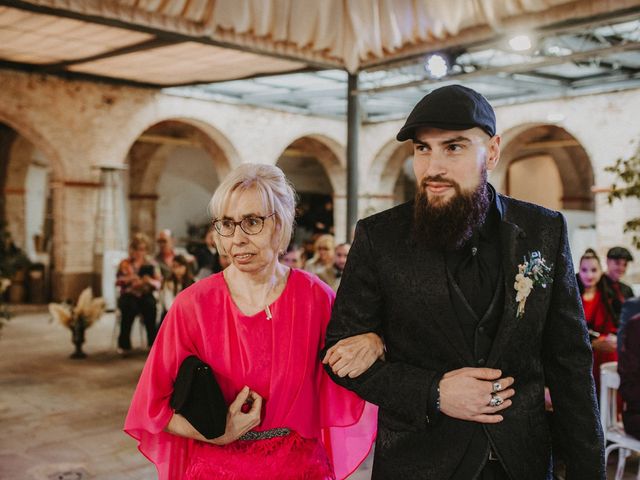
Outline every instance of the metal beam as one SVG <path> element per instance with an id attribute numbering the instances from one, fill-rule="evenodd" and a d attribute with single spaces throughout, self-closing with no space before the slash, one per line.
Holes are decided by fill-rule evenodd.
<path id="1" fill-rule="evenodd" d="M 358 94 L 358 74 L 348 74 L 347 111 L 347 226 L 346 234 L 348 241 L 352 241 L 355 227 L 358 217 L 358 152 L 359 132 L 361 123 L 359 99 Z"/>
<path id="2" fill-rule="evenodd" d="M 400 84 L 390 85 L 359 90 L 358 94 L 369 94 L 400 89 L 450 81 L 493 75 L 500 73 L 506 74 L 527 72 L 539 68 L 563 64 L 579 60 L 600 56 L 629 51 L 640 50 L 640 43 L 633 42 L 609 47 L 581 52 L 576 52 L 569 55 L 558 57 L 545 57 L 538 61 L 494 67 L 483 69 L 479 69 L 472 72 L 458 74 L 437 79 L 426 78 Z"/>

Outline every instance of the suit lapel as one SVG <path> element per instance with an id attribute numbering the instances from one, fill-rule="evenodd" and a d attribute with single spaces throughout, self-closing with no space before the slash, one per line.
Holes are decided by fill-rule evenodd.
<path id="1" fill-rule="evenodd" d="M 416 254 L 411 264 L 413 275 L 414 292 L 421 297 L 425 315 L 439 327 L 445 337 L 463 362 L 467 365 L 472 365 L 473 359 L 470 350 L 466 343 L 461 327 L 451 304 L 451 299 L 448 286 L 446 268 L 443 254 L 435 250 L 428 250 L 418 245 L 414 241 L 409 240 L 407 247 Z"/>
<path id="2" fill-rule="evenodd" d="M 504 277 L 505 297 L 504 309 L 501 321 L 490 351 L 487 366 L 492 367 L 495 365 L 514 330 L 522 320 L 516 319 L 517 304 L 515 300 L 516 292 L 513 286 L 518 269 L 518 264 L 521 263 L 526 249 L 525 241 L 526 235 L 524 231 L 517 225 L 508 221 L 505 214 L 500 224 L 500 236 L 502 255 L 502 265 Z"/>

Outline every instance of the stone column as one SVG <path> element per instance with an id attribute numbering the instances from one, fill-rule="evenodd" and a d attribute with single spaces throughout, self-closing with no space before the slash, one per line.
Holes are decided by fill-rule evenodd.
<path id="1" fill-rule="evenodd" d="M 108 310 L 115 309 L 115 282 L 117 267 L 121 259 L 127 257 L 128 233 L 128 225 L 122 174 L 126 167 L 111 165 L 100 165 L 100 180 L 101 186 L 98 197 L 98 201 L 94 247 L 93 251 L 94 291 L 96 295 L 101 294 L 105 301 Z"/>

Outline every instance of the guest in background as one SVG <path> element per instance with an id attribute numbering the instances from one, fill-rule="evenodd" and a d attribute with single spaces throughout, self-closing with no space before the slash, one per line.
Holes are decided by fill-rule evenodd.
<path id="1" fill-rule="evenodd" d="M 190 268 L 194 272 L 196 271 L 195 258 L 187 252 L 184 248 L 176 247 L 171 230 L 167 229 L 163 229 L 158 234 L 156 240 L 158 247 L 158 251 L 155 257 L 155 259 L 159 266 L 163 279 L 166 279 L 170 277 L 172 273 L 172 263 L 175 256 L 179 254 L 183 255 L 189 262 Z"/>
<path id="2" fill-rule="evenodd" d="M 172 264 L 172 274 L 168 279 L 164 279 L 160 295 L 161 302 L 163 309 L 161 317 L 161 323 L 174 301 L 177 294 L 194 283 L 195 279 L 190 269 L 189 261 L 182 255 L 178 255 L 174 257 Z"/>
<path id="3" fill-rule="evenodd" d="M 338 245 L 335 249 L 334 261 L 333 265 L 318 273 L 319 278 L 329 285 L 335 291 L 337 291 L 341 280 L 343 271 L 346 264 L 349 251 L 352 246 L 348 243 L 343 243 Z"/>
<path id="4" fill-rule="evenodd" d="M 622 417 L 626 433 L 640 439 L 640 296 L 626 302 L 623 308 L 623 315 L 626 325 L 625 331 L 622 337 L 622 344 L 619 351 L 618 370 L 620 377 L 620 383 L 619 392 L 624 402 Z M 630 314 L 636 312 L 628 318 L 624 318 L 625 313 Z"/>
<path id="5" fill-rule="evenodd" d="M 622 342 L 624 341 L 625 329 L 626 325 L 630 319 L 634 317 L 640 313 L 640 297 L 630 298 L 631 299 L 626 300 L 622 306 L 619 325 L 618 326 L 618 350 L 622 349 Z"/>
<path id="6" fill-rule="evenodd" d="M 624 247 L 617 246 L 610 249 L 607 253 L 607 271 L 604 276 L 604 291 L 606 298 L 608 307 L 615 320 L 618 331 L 618 351 L 621 347 L 621 335 L 624 329 L 624 325 L 621 321 L 621 317 L 622 307 L 626 300 L 633 297 L 633 291 L 630 286 L 621 281 L 626 272 L 628 264 L 633 260 L 631 253 Z"/>
<path id="7" fill-rule="evenodd" d="M 616 349 L 617 339 L 617 328 L 615 320 L 608 306 L 605 290 L 605 283 L 599 258 L 594 250 L 588 248 L 581 257 L 577 278 L 587 325 L 591 340 L 594 358 L 593 373 L 597 391 L 599 392 L 600 380 L 600 364 L 611 361 L 617 361 L 617 353 Z"/>
<path id="8" fill-rule="evenodd" d="M 304 269 L 307 271 L 316 275 L 332 265 L 334 261 L 335 247 L 334 237 L 329 234 L 323 234 L 317 238 L 314 244 L 314 254 L 312 258 L 306 262 Z"/>
<path id="9" fill-rule="evenodd" d="M 131 340 L 130 335 L 133 322 L 137 315 L 141 315 L 146 329 L 148 345 L 152 346 L 156 333 L 156 299 L 153 293 L 160 288 L 162 278 L 158 266 L 152 259 L 148 258 L 148 253 L 150 242 L 146 235 L 139 233 L 132 238 L 129 247 L 129 257 L 121 262 L 118 268 L 116 286 L 120 288 L 120 295 L 117 303 L 121 314 L 120 334 L 118 340 L 118 349 L 121 354 L 127 354 L 131 349 Z"/>
<path id="10" fill-rule="evenodd" d="M 303 268 L 303 248 L 296 244 L 291 243 L 287 248 L 285 253 L 280 257 L 280 262 L 287 266 L 291 268 L 295 268 L 299 269 Z"/>
<path id="11" fill-rule="evenodd" d="M 209 228 L 204 239 L 204 245 L 202 245 L 196 250 L 195 255 L 198 267 L 196 279 L 201 279 L 218 272 L 222 270 L 222 266 L 220 264 L 220 257 L 215 245 L 213 228 Z"/>

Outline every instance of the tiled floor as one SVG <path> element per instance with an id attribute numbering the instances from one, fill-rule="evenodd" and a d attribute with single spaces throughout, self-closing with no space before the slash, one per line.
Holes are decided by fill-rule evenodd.
<path id="1" fill-rule="evenodd" d="M 15 316 L 0 332 L 0 480 L 146 480 L 155 478 L 155 470 L 145 458 L 137 452 L 135 442 L 121 431 L 125 414 L 145 357 L 143 351 L 124 360 L 115 353 L 113 315 L 106 315 L 88 331 L 84 349 L 90 356 L 84 360 L 70 360 L 69 355 L 73 350 L 69 330 L 50 322 L 48 314 L 34 312 Z M 349 480 L 365 480 L 370 478 L 371 461 L 367 461 Z M 632 479 L 638 468 L 638 459 L 631 459 L 624 479 Z M 137 326 L 133 333 L 134 344 L 140 344 Z M 613 478 L 614 464 L 609 465 L 609 478 Z"/>

